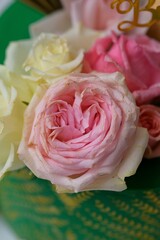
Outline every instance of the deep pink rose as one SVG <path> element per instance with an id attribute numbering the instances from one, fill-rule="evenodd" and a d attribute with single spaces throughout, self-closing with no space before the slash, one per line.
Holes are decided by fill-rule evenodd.
<path id="1" fill-rule="evenodd" d="M 149 132 L 149 136 L 148 151 L 146 151 L 146 157 L 152 158 L 155 157 L 159 157 L 160 155 L 160 108 L 152 105 L 142 105 L 140 108 L 140 122 L 142 127 L 147 128 L 148 132 Z"/>
<path id="2" fill-rule="evenodd" d="M 146 36 L 128 36 L 122 35 L 118 37 L 113 34 L 109 37 L 107 37 L 100 39 L 98 39 L 92 48 L 86 53 L 85 58 L 84 72 L 90 72 L 94 70 L 102 72 L 113 72 L 118 70 L 124 74 L 126 78 L 126 82 L 129 88 L 133 93 L 136 100 L 139 105 L 146 103 L 150 103 L 154 99 L 160 96 L 160 43 Z"/>
<path id="3" fill-rule="evenodd" d="M 131 93 L 128 90 L 125 84 L 123 76 L 118 72 L 113 74 L 82 74 L 72 75 L 60 80 L 55 84 L 50 86 L 48 90 L 40 88 L 36 93 L 25 112 L 23 137 L 18 152 L 20 157 L 33 172 L 38 177 L 49 180 L 57 186 L 58 191 L 75 192 L 86 190 L 97 189 L 107 190 L 105 189 L 120 191 L 126 188 L 124 177 L 134 174 L 141 160 L 148 141 L 147 130 L 137 127 L 138 115 L 138 110 Z"/>

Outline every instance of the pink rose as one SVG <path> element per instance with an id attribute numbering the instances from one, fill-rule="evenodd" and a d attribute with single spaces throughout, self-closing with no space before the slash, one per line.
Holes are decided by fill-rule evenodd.
<path id="1" fill-rule="evenodd" d="M 129 33 L 139 33 L 143 34 L 147 31 L 148 27 L 137 27 L 132 24 L 134 16 L 133 9 L 132 10 L 133 5 L 132 2 L 126 1 L 101 0 L 61 0 L 62 4 L 67 12 L 70 16 L 72 25 L 74 25 L 80 22 L 86 27 L 96 30 L 103 30 L 108 31 L 115 30 L 118 34 L 122 32 L 118 29 L 118 25 L 123 23 L 120 28 L 124 30 L 128 27 L 131 27 Z M 151 20 L 152 16 L 151 12 L 147 11 L 140 11 L 139 14 L 138 23 L 143 24 L 147 23 Z M 140 8 L 143 9 L 146 5 L 146 1 L 140 1 Z M 124 13 L 118 13 L 117 8 L 123 9 Z M 127 24 L 123 22 L 129 22 Z"/>
<path id="2" fill-rule="evenodd" d="M 151 100 L 160 96 L 160 43 L 146 36 L 128 36 L 122 35 L 118 37 L 113 34 L 109 37 L 107 37 L 97 40 L 92 48 L 86 53 L 85 58 L 84 72 L 89 72 L 94 70 L 107 73 L 117 71 L 117 70 L 121 72 L 125 75 L 127 85 L 133 94 L 136 100 L 139 105 L 151 102 Z"/>
<path id="3" fill-rule="evenodd" d="M 86 27 L 97 30 L 103 30 L 108 28 L 115 23 L 115 20 L 118 20 L 122 18 L 122 15 L 118 14 L 118 12 L 117 11 L 112 9 L 111 6 L 112 0 L 106 0 L 108 1 L 102 0 L 68 0 L 61 0 L 61 1 L 70 14 L 72 23 L 82 22 Z"/>
<path id="4" fill-rule="evenodd" d="M 48 90 L 44 88 L 40 88 L 31 101 L 25 113 L 23 137 L 18 151 L 19 156 L 32 171 L 38 177 L 49 180 L 56 185 L 59 192 L 74 192 L 99 189 L 120 191 L 126 188 L 124 177 L 134 174 L 141 160 L 148 141 L 147 131 L 142 128 L 137 128 L 138 112 L 136 105 L 132 96 L 125 85 L 123 76 L 118 72 L 113 74 L 96 74 L 92 75 L 86 74 L 77 74 L 68 76 L 60 80 L 55 84 L 50 86 Z"/>
<path id="5" fill-rule="evenodd" d="M 72 27 L 78 26 L 82 26 L 99 32 L 104 31 L 108 33 L 114 31 L 119 34 L 128 29 L 129 27 L 130 29 L 126 34 L 131 34 L 135 33 L 144 34 L 148 31 L 148 27 L 144 27 L 134 26 L 133 22 L 134 16 L 133 6 L 132 1 L 122 1 L 116 0 L 118 1 L 108 0 L 61 0 L 63 7 L 62 9 L 48 15 L 39 21 L 31 24 L 30 27 L 30 32 L 33 37 L 37 36 L 41 33 L 63 33 Z M 152 16 L 151 12 L 147 11 L 140 11 L 137 24 L 143 24 L 143 26 L 151 20 Z M 146 1 L 140 1 L 140 10 L 145 9 L 146 5 L 147 5 Z M 117 8 L 123 9 L 123 13 L 118 13 Z M 122 27 L 120 31 L 118 27 Z"/>
<path id="6" fill-rule="evenodd" d="M 142 127 L 147 128 L 147 129 L 149 133 L 149 139 L 148 148 L 146 152 L 146 157 L 151 158 L 160 156 L 160 108 L 152 105 L 142 105 L 140 108 L 140 122 Z"/>

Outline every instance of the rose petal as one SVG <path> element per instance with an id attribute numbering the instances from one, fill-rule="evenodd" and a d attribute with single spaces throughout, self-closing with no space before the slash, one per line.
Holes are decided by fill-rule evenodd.
<path id="1" fill-rule="evenodd" d="M 23 74 L 25 73 L 22 68 L 22 65 L 26 58 L 28 54 L 32 44 L 32 40 L 20 40 L 22 41 L 11 42 L 8 47 L 6 51 L 6 55 L 5 64 L 7 68 L 11 71 L 16 72 L 18 74 Z M 14 62 L 13 60 L 14 58 Z M 20 53 L 22 54 L 19 54 Z"/>
<path id="2" fill-rule="evenodd" d="M 121 164 L 118 173 L 118 175 L 123 181 L 125 177 L 130 177 L 128 176 L 134 175 L 140 163 L 143 156 L 148 143 L 148 133 L 146 129 L 138 127 L 136 133 L 135 138 L 133 141 L 132 146 L 128 152 L 124 160 Z"/>
<path id="3" fill-rule="evenodd" d="M 57 11 L 53 13 L 55 14 L 50 14 L 45 17 L 41 20 L 39 20 L 33 23 L 29 26 L 29 30 L 32 37 L 37 37 L 39 34 L 43 32 L 48 33 L 53 33 L 60 34 L 68 30 L 69 29 L 71 24 L 70 19 L 68 13 L 64 10 L 59 10 Z"/>

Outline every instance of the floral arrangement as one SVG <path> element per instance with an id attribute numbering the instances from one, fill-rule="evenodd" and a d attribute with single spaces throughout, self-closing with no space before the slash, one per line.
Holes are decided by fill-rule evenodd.
<path id="1" fill-rule="evenodd" d="M 146 34 L 152 20 L 147 24 L 130 21 L 133 14 L 128 11 L 128 16 L 118 13 L 116 9 L 112 9 L 113 1 L 75 0 L 67 1 L 63 0 L 64 9 L 54 14 L 50 17 L 37 24 L 32 25 L 31 30 L 35 37 L 29 40 L 24 40 L 10 43 L 6 53 L 5 64 L 0 66 L 0 167 L 0 177 L 2 178 L 6 172 L 18 169 L 27 166 L 37 177 L 48 180 L 55 185 L 58 192 L 76 192 L 90 190 L 106 190 L 121 191 L 126 189 L 125 177 L 134 175 L 144 156 L 151 159 L 160 156 L 160 42 L 152 38 Z M 130 24 L 138 26 L 125 33 L 117 29 L 119 22 L 123 22 L 126 16 Z M 141 17 L 141 21 L 146 19 L 146 12 Z M 63 19 L 63 26 L 56 23 Z M 153 12 L 155 14 L 156 9 L 152 6 Z M 50 32 L 38 34 L 43 31 Z M 141 23 L 143 28 L 138 27 Z M 145 6 L 140 6 L 146 10 Z"/>

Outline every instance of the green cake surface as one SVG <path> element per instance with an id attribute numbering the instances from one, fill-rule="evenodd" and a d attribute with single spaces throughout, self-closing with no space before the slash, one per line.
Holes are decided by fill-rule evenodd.
<path id="1" fill-rule="evenodd" d="M 7 174 L 5 178 L 0 183 L 0 208 L 3 214 L 8 221 L 21 238 L 27 240 L 83 240 L 107 240 L 113 239 L 119 240 L 123 239 L 132 240 L 136 239 L 151 240 L 156 240 L 160 239 L 160 230 L 159 226 L 160 220 L 160 159 L 154 159 L 148 160 L 144 159 L 135 175 L 127 179 L 128 189 L 122 192 L 98 191 L 83 192 L 76 194 L 57 194 L 54 187 L 47 181 L 36 178 L 27 168 Z M 28 29 L 28 25 L 44 15 L 17 1 L 0 18 L 1 47 L 0 50 L 0 62 L 3 63 L 6 47 L 10 41 L 27 38 L 29 37 Z M 9 24 L 11 29 L 6 29 Z"/>
<path id="2" fill-rule="evenodd" d="M 159 225 L 160 221 L 160 202 L 159 198 L 160 188 L 140 189 L 130 188 L 122 193 L 106 191 L 93 191 L 74 194 L 57 194 L 53 186 L 47 181 L 36 178 L 27 168 L 13 172 L 3 179 L 0 185 L 0 200 L 2 211 L 4 215 L 13 228 L 22 239 L 31 240 L 41 240 L 45 239 L 50 240 L 54 239 L 59 240 L 112 240 L 118 240 L 125 239 L 134 240 L 138 239 L 149 240 L 155 240 L 159 239 L 160 233 Z"/>

